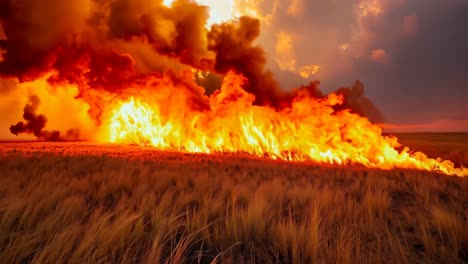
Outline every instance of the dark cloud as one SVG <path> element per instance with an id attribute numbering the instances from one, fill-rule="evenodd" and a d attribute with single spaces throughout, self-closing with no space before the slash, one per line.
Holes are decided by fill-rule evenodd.
<path id="1" fill-rule="evenodd" d="M 369 99 L 365 93 L 365 89 L 363 83 L 357 79 L 351 87 L 342 87 L 332 92 L 342 95 L 344 99 L 343 104 L 332 107 L 337 111 L 341 111 L 342 110 L 349 109 L 353 112 L 366 117 L 372 122 L 377 123 L 382 123 L 385 121 L 384 116 L 376 105 Z M 309 96 L 310 95 L 314 97 L 323 98 L 328 94 L 322 91 L 320 87 L 320 81 L 312 81 L 307 85 L 302 85 L 298 88 L 294 89 L 290 92 L 288 94 L 291 99 L 299 95 L 298 94 L 306 92 Z"/>
<path id="2" fill-rule="evenodd" d="M 269 25 L 265 26 L 267 34 L 262 37 L 262 44 L 266 46 L 272 68 L 283 85 L 291 87 L 298 86 L 303 80 L 297 75 L 280 71 L 274 64 L 274 44 L 276 32 L 284 31 L 294 36 L 294 47 L 296 51 L 296 59 L 299 66 L 313 63 L 321 66 L 320 72 L 311 78 L 321 80 L 322 85 L 326 91 L 331 91 L 357 79 L 362 80 L 368 95 L 385 114 L 387 121 L 398 123 L 425 123 L 454 116 L 466 116 L 468 109 L 466 102 L 468 95 L 468 35 L 465 30 L 468 23 L 468 1 L 460 0 L 417 0 L 405 1 L 401 0 L 353 1 L 302 1 L 302 11 L 295 16 L 288 13 L 286 6 L 292 1 L 281 1 L 283 6 L 272 15 Z M 343 44 L 347 44 L 346 49 L 337 48 Z"/>
<path id="3" fill-rule="evenodd" d="M 390 58 L 389 65 L 380 66 L 363 58 L 356 60 L 355 65 L 357 69 L 369 83 L 368 87 L 375 89 L 376 101 L 384 106 L 384 111 L 396 121 L 407 122 L 428 121 L 438 119 L 448 118 L 456 113 L 468 113 L 466 102 L 468 95 L 468 37 L 465 27 L 468 23 L 468 1 L 430 1 L 414 0 L 397 7 L 383 6 L 389 10 L 368 23 L 372 33 L 376 36 L 374 40 L 367 43 L 368 47 L 385 49 Z M 405 34 L 404 25 L 407 16 L 413 16 L 417 24 L 414 31 L 410 34 Z"/>
<path id="4" fill-rule="evenodd" d="M 10 132 L 15 135 L 23 133 L 28 134 L 32 134 L 38 138 L 38 139 L 50 141 L 75 140 L 79 138 L 79 129 L 69 129 L 63 136 L 59 131 L 55 130 L 46 130 L 44 129 L 48 121 L 47 116 L 37 113 L 40 105 L 40 100 L 38 96 L 34 95 L 29 97 L 29 102 L 25 106 L 23 110 L 23 117 L 24 121 L 22 121 L 10 126 Z"/>

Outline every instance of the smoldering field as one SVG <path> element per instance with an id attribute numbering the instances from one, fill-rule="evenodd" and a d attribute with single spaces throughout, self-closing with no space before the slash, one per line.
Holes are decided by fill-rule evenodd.
<path id="1" fill-rule="evenodd" d="M 356 166 L 337 167 L 310 163 L 274 161 L 240 155 L 205 155 L 163 152 L 145 147 L 78 143 L 4 142 L 0 146 L 0 263 L 7 263 L 466 263 L 468 256 L 468 179 L 418 171 L 396 169 L 391 171 L 374 170 Z M 407 134 L 398 136 L 406 143 L 421 148 L 428 147 L 430 141 L 433 153 L 449 159 L 461 158 L 466 164 L 467 134 Z"/>

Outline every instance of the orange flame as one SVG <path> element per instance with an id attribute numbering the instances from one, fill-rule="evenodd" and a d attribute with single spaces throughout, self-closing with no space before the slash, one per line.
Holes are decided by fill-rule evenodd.
<path id="1" fill-rule="evenodd" d="M 254 96 L 241 89 L 245 78 L 230 72 L 225 78 L 221 89 L 210 96 L 208 109 L 193 110 L 183 96 L 167 103 L 161 100 L 154 102 L 148 97 L 136 96 L 121 100 L 112 106 L 105 127 L 108 132 L 107 141 L 152 146 L 158 149 L 202 153 L 246 153 L 267 158 L 300 161 L 311 161 L 335 164 L 361 164 L 367 167 L 384 169 L 401 168 L 435 171 L 450 175 L 467 176 L 468 172 L 466 168 L 456 168 L 452 162 L 429 158 L 421 152 L 412 153 L 406 148 L 399 150 L 400 145 L 395 137 L 382 136 L 381 128 L 373 124 L 368 119 L 348 111 L 334 111 L 333 106 L 343 104 L 343 96 L 331 93 L 327 98 L 319 99 L 304 93 L 294 99 L 291 106 L 278 110 L 265 106 L 253 106 Z"/>

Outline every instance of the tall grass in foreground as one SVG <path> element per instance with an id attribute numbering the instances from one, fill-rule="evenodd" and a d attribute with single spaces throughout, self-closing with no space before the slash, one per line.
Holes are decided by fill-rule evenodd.
<path id="1" fill-rule="evenodd" d="M 152 160 L 134 160 L 100 156 L 62 156 L 44 153 L 26 156 L 21 153 L 0 154 L 0 263 L 304 263 L 466 263 L 468 259 L 468 179 L 444 176 L 414 171 L 382 171 L 359 168 L 332 168 L 234 158 L 219 159 L 215 157 L 195 156 L 182 162 L 177 154 L 152 156 Z"/>

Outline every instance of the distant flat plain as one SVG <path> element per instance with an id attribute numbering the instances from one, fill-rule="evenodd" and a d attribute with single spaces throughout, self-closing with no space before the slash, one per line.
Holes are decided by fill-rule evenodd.
<path id="1" fill-rule="evenodd" d="M 468 165 L 468 132 L 444 133 L 427 133 L 422 132 L 418 133 L 389 133 L 392 135 L 396 136 L 402 144 L 409 147 L 413 150 L 421 151 L 431 157 L 439 157 L 453 161 L 456 165 L 464 164 L 466 168 Z"/>

